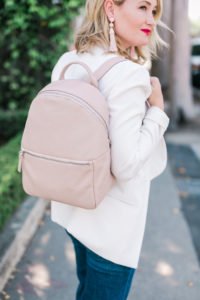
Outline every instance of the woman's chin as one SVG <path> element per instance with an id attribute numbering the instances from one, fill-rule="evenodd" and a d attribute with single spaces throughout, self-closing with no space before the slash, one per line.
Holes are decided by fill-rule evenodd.
<path id="1" fill-rule="evenodd" d="M 148 45 L 149 43 L 149 38 L 148 38 L 144 40 L 142 40 L 142 41 L 137 43 L 135 46 L 136 47 L 143 47 Z"/>
<path id="2" fill-rule="evenodd" d="M 144 47 L 148 45 L 149 44 L 149 40 L 146 41 L 142 43 L 141 43 L 139 47 Z"/>

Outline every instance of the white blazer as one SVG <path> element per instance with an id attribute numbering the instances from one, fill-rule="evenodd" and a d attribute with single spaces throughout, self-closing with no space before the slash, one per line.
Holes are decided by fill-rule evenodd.
<path id="1" fill-rule="evenodd" d="M 148 108 L 146 101 L 151 93 L 150 75 L 145 67 L 130 61 L 125 61 L 114 66 L 100 81 L 99 87 L 101 91 L 106 97 L 109 109 L 110 115 L 111 163 L 112 172 L 116 176 L 117 180 L 113 187 L 98 207 L 94 210 L 88 210 L 74 207 L 51 200 L 51 219 L 66 229 L 82 243 L 97 254 L 115 263 L 134 268 L 137 268 L 141 250 L 145 227 L 147 212 L 150 187 L 150 181 L 157 176 L 162 173 L 166 166 L 167 160 L 167 154 L 165 141 L 163 136 L 169 124 L 169 119 L 165 112 L 154 106 Z M 101 64 L 116 54 L 106 54 L 102 48 L 96 47 L 89 53 L 76 54 L 75 50 L 66 53 L 61 56 L 54 68 L 52 74 L 52 81 L 57 80 L 63 67 L 68 63 L 72 61 L 77 60 L 87 63 L 94 72 Z M 87 76 L 83 68 L 78 65 L 73 65 L 65 72 L 65 78 L 86 78 Z"/>

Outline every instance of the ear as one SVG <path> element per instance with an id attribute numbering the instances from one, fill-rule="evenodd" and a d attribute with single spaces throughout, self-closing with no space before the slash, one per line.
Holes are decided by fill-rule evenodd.
<path id="1" fill-rule="evenodd" d="M 105 0 L 104 3 L 104 9 L 107 16 L 110 21 L 114 21 L 114 5 L 113 0 Z"/>

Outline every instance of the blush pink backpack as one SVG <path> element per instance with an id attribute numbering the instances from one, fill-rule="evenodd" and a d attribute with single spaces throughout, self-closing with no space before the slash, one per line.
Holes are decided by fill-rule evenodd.
<path id="1" fill-rule="evenodd" d="M 22 137 L 21 146 L 19 153 L 19 158 L 18 171 L 22 173 L 22 183 L 24 191 L 30 195 L 40 197 L 48 200 L 52 200 L 87 209 L 94 209 L 100 203 L 111 188 L 115 180 L 111 172 L 110 146 L 109 133 L 109 113 L 107 103 L 105 98 L 98 88 L 98 81 L 116 64 L 125 60 L 121 57 L 115 57 L 106 62 L 93 74 L 89 67 L 84 63 L 76 61 L 69 64 L 63 68 L 59 80 L 50 83 L 41 90 L 34 99 L 31 104 Z M 65 72 L 71 64 L 79 64 L 84 67 L 89 76 L 89 82 L 77 79 L 64 79 Z"/>

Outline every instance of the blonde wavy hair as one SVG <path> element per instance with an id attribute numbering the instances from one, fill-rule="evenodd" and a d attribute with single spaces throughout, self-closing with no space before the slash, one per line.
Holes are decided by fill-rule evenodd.
<path id="1" fill-rule="evenodd" d="M 103 46 L 107 49 L 109 49 L 109 21 L 104 9 L 104 0 L 86 0 L 85 13 L 82 23 L 80 27 L 77 31 L 75 37 L 75 48 L 78 53 L 82 53 L 87 52 L 94 46 Z M 150 40 L 148 46 L 139 47 L 135 47 L 135 58 L 131 57 L 131 47 L 127 49 L 122 48 L 120 39 L 116 34 L 116 39 L 118 51 L 119 54 L 137 63 L 143 64 L 149 59 L 158 58 L 157 52 L 160 48 L 169 46 L 159 35 L 157 29 L 157 25 L 165 28 L 171 31 L 161 20 L 161 18 L 163 11 L 163 0 L 157 0 L 157 8 L 155 16 L 156 25 L 151 35 Z M 120 6 L 127 0 L 113 0 L 114 4 Z"/>

